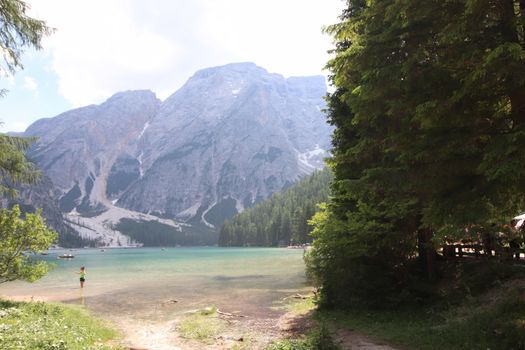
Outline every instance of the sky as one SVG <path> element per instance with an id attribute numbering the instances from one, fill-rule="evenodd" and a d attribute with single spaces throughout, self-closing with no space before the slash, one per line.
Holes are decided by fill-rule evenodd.
<path id="1" fill-rule="evenodd" d="M 0 87 L 10 90 L 0 101 L 0 132 L 23 131 L 35 120 L 55 116 L 65 111 L 82 106 L 101 103 L 118 91 L 146 89 L 153 90 L 162 101 L 176 91 L 199 69 L 237 62 L 253 62 L 271 72 L 289 76 L 328 75 L 323 69 L 329 57 L 328 51 L 333 47 L 331 37 L 321 31 L 324 26 L 336 23 L 345 5 L 345 0 L 92 0 L 88 1 L 68 0 L 26 0 L 30 7 L 29 13 L 32 17 L 44 20 L 56 31 L 44 39 L 42 51 L 26 50 L 21 61 L 25 67 L 13 76 L 0 78 Z"/>

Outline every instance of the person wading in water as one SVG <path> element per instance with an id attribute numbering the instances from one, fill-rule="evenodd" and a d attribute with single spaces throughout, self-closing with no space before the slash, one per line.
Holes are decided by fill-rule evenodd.
<path id="1" fill-rule="evenodd" d="M 80 287 L 83 288 L 85 280 L 86 272 L 85 273 L 85 268 L 83 265 L 80 269 L 80 273 L 79 271 L 80 277 Z"/>

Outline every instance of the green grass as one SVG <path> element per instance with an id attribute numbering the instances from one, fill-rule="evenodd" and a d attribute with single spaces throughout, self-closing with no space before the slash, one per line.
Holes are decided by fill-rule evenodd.
<path id="1" fill-rule="evenodd" d="M 354 305 L 353 309 L 332 311 L 324 309 L 316 309 L 316 302 L 311 299 L 288 299 L 282 307 L 297 314 L 304 314 L 313 309 L 312 316 L 318 324 L 331 330 L 346 329 L 354 330 L 370 337 L 407 350 L 464 350 L 525 350 L 525 278 L 524 267 L 492 262 L 474 261 L 454 265 L 448 271 L 447 278 L 433 285 L 433 298 L 424 304 L 416 300 L 409 303 L 399 304 L 397 308 L 388 310 Z M 295 339 L 282 340 L 273 344 L 267 350 L 305 350 L 316 349 L 311 344 L 312 335 Z"/>
<path id="2" fill-rule="evenodd" d="M 293 339 L 280 339 L 275 341 L 264 349 L 267 350 L 335 350 L 340 349 L 335 344 L 330 330 L 326 327 L 324 322 L 319 322 L 320 326 L 304 335 Z M 297 298 L 290 297 L 285 300 L 280 302 L 280 305 L 274 307 L 275 309 L 288 311 L 296 315 L 305 315 L 311 312 L 315 312 L 317 306 L 314 298 L 297 299 Z"/>
<path id="3" fill-rule="evenodd" d="M 316 329 L 315 329 L 302 338 L 298 339 L 282 339 L 275 342 L 266 347 L 265 350 L 337 350 L 341 349 L 334 343 L 331 332 L 323 325 L 322 325 Z"/>
<path id="4" fill-rule="evenodd" d="M 255 337 L 257 337 L 256 333 L 251 333 L 249 332 L 242 335 L 242 340 L 243 341 L 233 345 L 230 349 L 231 350 L 250 350 L 254 348 L 254 345 L 253 347 Z"/>
<path id="5" fill-rule="evenodd" d="M 211 342 L 215 336 L 219 335 L 221 331 L 223 331 L 225 327 L 225 322 L 218 318 L 217 309 L 214 307 L 200 310 L 187 316 L 184 320 L 182 320 L 179 326 L 179 331 L 181 336 L 188 339 L 193 339 L 207 343 Z"/>
<path id="6" fill-rule="evenodd" d="M 453 306 L 447 310 L 434 308 L 408 309 L 392 311 L 366 310 L 353 310 L 349 312 L 335 312 L 319 311 L 316 316 L 321 322 L 341 326 L 359 331 L 374 338 L 383 340 L 393 345 L 400 345 L 407 349 L 430 350 L 438 349 L 459 350 L 467 349 L 476 350 L 512 350 L 525 349 L 525 304 L 524 291 L 520 289 L 515 289 L 503 295 L 498 296 L 499 300 L 494 302 L 481 299 L 472 299 L 459 306 Z"/>
<path id="7" fill-rule="evenodd" d="M 326 347 L 330 342 L 330 335 L 327 329 L 334 330 L 340 328 L 352 329 L 369 336 L 373 339 L 381 340 L 404 349 L 431 350 L 445 349 L 450 350 L 487 350 L 525 350 L 525 289 L 517 286 L 512 288 L 502 288 L 493 294 L 470 298 L 462 304 L 445 307 L 405 308 L 397 310 L 359 309 L 344 312 L 336 311 L 316 310 L 313 316 L 321 327 L 302 338 L 278 340 L 265 349 L 268 350 L 300 350 L 333 349 L 336 347 Z M 295 300 L 285 305 L 289 310 L 299 313 L 308 312 L 316 304 L 310 299 Z"/>
<path id="8" fill-rule="evenodd" d="M 308 297 L 304 299 L 298 298 L 294 298 L 290 296 L 290 297 L 281 300 L 277 300 L 273 302 L 271 309 L 283 311 L 287 312 L 291 312 L 297 315 L 303 315 L 315 310 L 317 306 L 316 300 L 312 297 Z"/>
<path id="9" fill-rule="evenodd" d="M 299 315 L 308 313 L 309 312 L 315 310 L 316 306 L 315 300 L 312 298 L 308 298 L 304 299 L 287 299 L 289 300 L 285 307 L 286 307 L 286 309 L 294 313 Z"/>
<path id="10" fill-rule="evenodd" d="M 35 349 L 58 350 L 103 349 L 123 349 L 117 346 L 111 346 L 108 342 L 116 338 L 118 334 L 101 321 L 90 316 L 86 310 L 78 307 L 38 302 L 15 302 L 0 300 L 0 343 L 2 349 Z"/>

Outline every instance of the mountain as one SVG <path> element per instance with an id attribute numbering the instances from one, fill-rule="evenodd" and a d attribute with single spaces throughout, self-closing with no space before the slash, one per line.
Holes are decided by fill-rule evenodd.
<path id="1" fill-rule="evenodd" d="M 98 244 L 96 240 L 82 238 L 64 219 L 53 194 L 53 185 L 48 177 L 42 176 L 35 184 L 29 185 L 21 185 L 15 186 L 19 194 L 14 198 L 0 197 L 0 208 L 9 208 L 16 204 L 18 205 L 23 213 L 33 213 L 40 209 L 42 210 L 42 215 L 46 220 L 46 224 L 58 233 L 61 246 L 66 247 L 75 247 L 94 246 Z"/>
<path id="2" fill-rule="evenodd" d="M 198 71 L 177 91 L 162 102 L 150 91 L 130 91 L 118 93 L 103 103 L 72 110 L 53 118 L 39 120 L 26 129 L 25 136 L 38 136 L 38 141 L 28 154 L 54 183 L 54 195 L 69 221 L 78 223 L 77 228 L 87 238 L 94 238 L 86 227 L 114 237 L 103 240 L 105 245 L 132 244 L 115 229 L 119 221 L 126 218 L 144 222 L 164 220 L 164 224 L 180 230 L 190 224 L 217 227 L 228 218 L 292 184 L 302 177 L 322 167 L 326 151 L 330 146 L 331 127 L 327 124 L 323 112 L 326 87 L 323 76 L 285 78 L 278 74 L 272 74 L 252 63 L 237 63 Z"/>
<path id="3" fill-rule="evenodd" d="M 151 91 L 130 91 L 116 94 L 99 106 L 90 106 L 69 111 L 54 118 L 38 120 L 27 128 L 24 136 L 38 136 L 38 141 L 30 151 L 29 156 L 51 179 L 58 193 L 61 208 L 65 213 L 75 209 L 80 213 L 90 213 L 104 210 L 108 203 L 106 195 L 107 180 L 112 169 L 136 152 L 140 131 L 146 123 L 154 117 L 160 106 L 160 102 Z"/>

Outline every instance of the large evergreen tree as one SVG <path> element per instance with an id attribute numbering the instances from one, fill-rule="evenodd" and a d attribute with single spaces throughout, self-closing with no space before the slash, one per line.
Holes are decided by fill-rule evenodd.
<path id="1" fill-rule="evenodd" d="M 25 184 L 35 182 L 39 176 L 39 172 L 33 163 L 27 160 L 25 156 L 25 153 L 34 140 L 30 138 L 26 138 L 16 137 L 0 134 L 0 196 L 7 195 L 14 196 L 16 192 L 14 185 L 18 183 Z"/>
<path id="2" fill-rule="evenodd" d="M 25 49 L 29 47 L 40 49 L 42 38 L 52 32 L 52 29 L 47 26 L 45 22 L 31 17 L 26 13 L 28 9 L 28 5 L 25 1 L 17 0 L 0 0 L 0 48 L 2 48 L 2 53 L 3 63 L 0 67 L 0 74 L 3 76 L 7 74 L 13 74 L 19 69 L 23 68 L 21 56 Z"/>
<path id="3" fill-rule="evenodd" d="M 0 0 L 0 48 L 2 52 L 2 62 L 0 66 L 0 76 L 10 75 L 23 68 L 21 56 L 25 49 L 30 48 L 41 49 L 41 42 L 43 37 L 51 33 L 52 29 L 47 26 L 45 22 L 28 16 L 28 6 L 26 2 L 19 0 Z M 35 139 L 14 137 L 0 133 L 0 195 L 8 194 L 12 195 L 16 193 L 13 188 L 16 183 L 22 184 L 34 182 L 38 176 L 38 172 L 33 164 L 25 158 L 25 152 Z M 1 90 L 0 95 L 4 94 L 6 90 Z"/>
<path id="4" fill-rule="evenodd" d="M 328 64 L 336 91 L 329 96 L 330 122 L 337 127 L 334 136 L 334 156 L 330 162 L 334 170 L 333 201 L 324 212 L 316 217 L 316 240 L 311 262 L 321 278 L 327 302 L 345 303 L 397 292 L 410 277 L 407 266 L 411 257 L 418 255 L 428 278 L 435 279 L 435 247 L 452 235 L 461 238 L 475 224 L 479 232 L 505 222 L 523 208 L 525 169 L 522 164 L 525 156 L 525 55 L 523 34 L 525 14 L 524 2 L 508 0 L 491 1 L 471 0 L 450 1 L 408 0 L 364 1 L 349 0 L 339 23 L 328 28 L 335 40 L 335 56 Z"/>
<path id="5" fill-rule="evenodd" d="M 57 239 L 57 234 L 46 227 L 45 222 L 40 213 L 32 214 L 26 214 L 25 219 L 20 218 L 20 209 L 16 206 L 11 210 L 4 209 L 0 211 L 0 283 L 17 279 L 33 281 L 43 276 L 49 268 L 47 264 L 31 260 L 26 254 L 30 252 L 39 252 L 48 248 Z M 26 13 L 28 6 L 24 1 L 16 0 L 0 0 L 0 47 L 2 52 L 3 64 L 0 64 L 0 75 L 14 74 L 17 69 L 23 68 L 21 61 L 21 55 L 24 49 L 31 47 L 39 49 L 43 37 L 51 32 L 44 22 L 30 17 Z M 33 163 L 26 159 L 25 152 L 34 140 L 0 134 L 0 196 L 13 196 L 17 194 L 14 188 L 15 184 L 27 184 L 34 183 L 37 179 L 39 174 Z M 1 90 L 0 95 L 4 94 L 6 90 Z"/>

